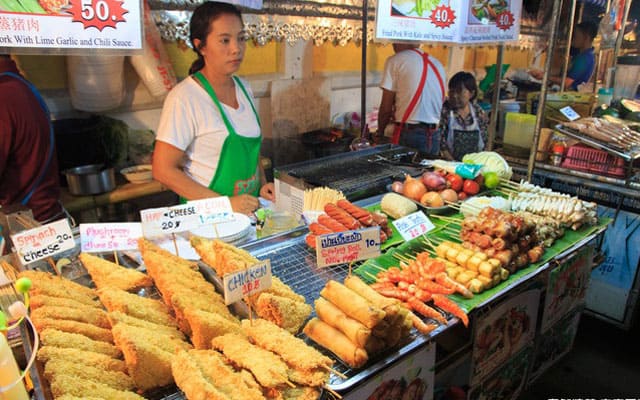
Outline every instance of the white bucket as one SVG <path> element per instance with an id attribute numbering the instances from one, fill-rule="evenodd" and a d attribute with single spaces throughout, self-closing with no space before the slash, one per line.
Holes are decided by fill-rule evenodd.
<path id="1" fill-rule="evenodd" d="M 124 56 L 67 56 L 67 69 L 71 102 L 74 108 L 83 111 L 96 112 L 107 111 L 118 107 L 123 101 L 125 95 L 124 72 Z"/>

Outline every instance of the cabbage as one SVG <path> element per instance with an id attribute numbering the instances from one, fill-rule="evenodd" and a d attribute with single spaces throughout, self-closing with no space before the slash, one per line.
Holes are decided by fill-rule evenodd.
<path id="1" fill-rule="evenodd" d="M 483 165 L 482 172 L 483 174 L 487 172 L 495 172 L 503 179 L 508 180 L 512 177 L 513 171 L 504 158 L 495 152 L 483 151 L 484 152 L 470 153 L 465 155 L 462 160 L 464 163 L 479 164 Z"/>

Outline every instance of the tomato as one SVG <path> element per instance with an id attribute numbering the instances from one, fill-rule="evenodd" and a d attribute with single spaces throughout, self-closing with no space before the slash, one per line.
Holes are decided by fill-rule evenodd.
<path id="1" fill-rule="evenodd" d="M 448 183 L 450 188 L 457 192 L 461 190 L 463 185 L 463 181 L 462 177 L 456 174 L 450 174 L 445 177 Z"/>
<path id="2" fill-rule="evenodd" d="M 480 190 L 480 186 L 476 181 L 467 179 L 468 180 L 464 180 L 463 185 L 463 190 L 466 194 L 470 195 L 474 195 L 478 193 Z"/>
<path id="3" fill-rule="evenodd" d="M 460 191 L 459 193 L 458 191 L 458 200 L 462 201 L 463 200 L 467 199 L 468 195 L 464 191 Z"/>

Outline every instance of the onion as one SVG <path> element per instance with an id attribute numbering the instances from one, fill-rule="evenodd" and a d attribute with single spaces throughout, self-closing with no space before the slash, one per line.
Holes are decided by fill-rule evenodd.
<path id="1" fill-rule="evenodd" d="M 406 178 L 403 187 L 403 195 L 412 199 L 418 202 L 427 190 L 426 188 L 420 180 L 412 178 L 410 175 L 406 175 Z"/>
<path id="2" fill-rule="evenodd" d="M 422 205 L 430 207 L 441 207 L 444 205 L 444 201 L 440 194 L 437 192 L 431 191 L 426 193 L 421 197 L 420 202 Z"/>
<path id="3" fill-rule="evenodd" d="M 393 192 L 400 193 L 402 194 L 404 189 L 404 185 L 402 182 L 398 181 L 394 181 L 391 186 L 391 189 Z"/>
<path id="4" fill-rule="evenodd" d="M 440 191 L 446 188 L 446 182 L 445 178 L 438 174 L 434 172 L 425 172 L 421 178 L 423 184 L 430 190 Z"/>
<path id="5" fill-rule="evenodd" d="M 442 191 L 441 190 L 440 195 L 446 204 L 448 202 L 455 203 L 458 201 L 458 194 L 452 189 L 446 189 Z"/>

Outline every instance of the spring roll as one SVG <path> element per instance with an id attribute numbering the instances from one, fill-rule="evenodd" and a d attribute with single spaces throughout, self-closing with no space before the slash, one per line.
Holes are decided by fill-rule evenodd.
<path id="1" fill-rule="evenodd" d="M 321 297 L 315 301 L 315 307 L 317 315 L 322 321 L 339 330 L 350 340 L 359 347 L 364 348 L 371 334 L 371 330 L 363 325 L 363 324 L 348 316 L 337 307 L 325 299 Z"/>
<path id="2" fill-rule="evenodd" d="M 331 302 L 339 308 L 346 314 L 352 318 L 360 322 L 365 326 L 370 329 L 376 326 L 385 317 L 386 313 L 381 309 L 371 304 L 365 299 L 352 290 L 336 281 L 331 280 L 327 284 L 321 291 L 320 295 Z"/>
<path id="3" fill-rule="evenodd" d="M 393 314 L 397 310 L 396 305 L 400 302 L 396 299 L 383 296 L 377 292 L 358 277 L 354 275 L 350 275 L 345 279 L 344 283 L 346 287 L 354 291 L 377 307 L 384 310 L 388 314 Z"/>
<path id="4" fill-rule="evenodd" d="M 347 338 L 344 334 L 327 324 L 316 318 L 312 318 L 306 325 L 303 331 L 312 340 L 331 351 L 352 368 L 361 368 L 368 360 L 368 356 L 366 352 L 363 348 L 358 347 Z"/>

